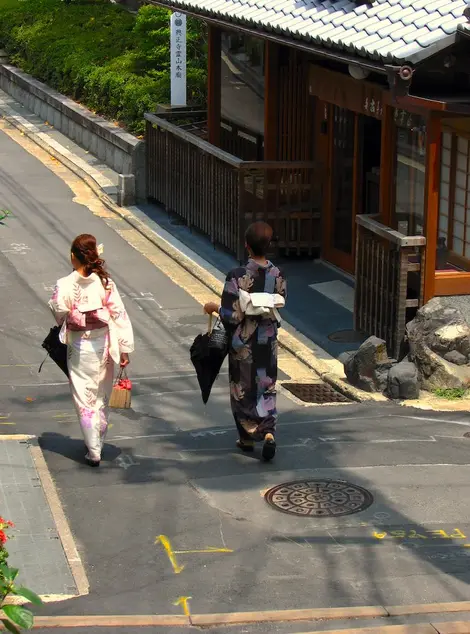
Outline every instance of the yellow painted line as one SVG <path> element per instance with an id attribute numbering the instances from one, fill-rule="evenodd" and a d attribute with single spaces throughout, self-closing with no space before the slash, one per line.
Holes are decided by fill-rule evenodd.
<path id="1" fill-rule="evenodd" d="M 34 435 L 20 434 L 3 434 L 1 435 L 0 436 L 0 442 L 3 441 L 24 441 L 32 439 L 36 437 Z"/>
<path id="2" fill-rule="evenodd" d="M 188 619 L 190 624 L 192 625 L 192 620 L 189 607 L 189 600 L 193 597 L 187 596 L 182 596 L 178 598 L 178 600 L 173 605 L 177 606 L 181 605 L 184 613 L 185 615 Z"/>
<path id="3" fill-rule="evenodd" d="M 163 535 L 159 535 L 155 540 L 155 544 L 161 543 L 169 559 L 175 573 L 176 574 L 181 573 L 184 568 L 184 565 L 178 565 L 175 555 L 168 537 Z"/>
<path id="4" fill-rule="evenodd" d="M 13 422 L 0 422 L 0 425 L 11 425 L 15 426 L 17 424 Z"/>
<path id="5" fill-rule="evenodd" d="M 231 553 L 235 552 L 231 549 L 225 548 L 205 548 L 207 549 L 195 550 L 181 550 L 173 551 L 174 554 L 197 554 L 202 553 L 202 554 L 225 553 Z"/>
<path id="6" fill-rule="evenodd" d="M 62 545 L 77 588 L 78 597 L 89 593 L 89 584 L 88 579 L 65 514 L 54 483 L 43 455 L 41 448 L 33 445 L 30 449 L 40 480 L 45 496 L 50 508 Z"/>
<path id="7" fill-rule="evenodd" d="M 15 368 L 24 367 L 34 367 L 33 364 L 0 364 L 0 368 L 6 368 L 17 367 Z"/>

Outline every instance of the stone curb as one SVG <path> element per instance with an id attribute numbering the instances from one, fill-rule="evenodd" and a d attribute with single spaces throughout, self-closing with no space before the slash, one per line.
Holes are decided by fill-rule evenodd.
<path id="1" fill-rule="evenodd" d="M 56 488 L 40 446 L 36 444 L 30 447 L 31 454 L 42 486 L 45 497 L 50 508 L 59 537 L 77 589 L 77 596 L 81 596 L 89 594 L 89 584 L 85 569 L 81 559 L 59 497 Z"/>
<path id="2" fill-rule="evenodd" d="M 403 606 L 395 608 L 377 607 L 372 606 L 340 608 L 322 608 L 272 611 L 242 612 L 214 614 L 166 615 L 82 615 L 36 616 L 33 629 L 49 628 L 122 627 L 169 627 L 178 626 L 210 628 L 224 626 L 261 623 L 275 623 L 309 621 L 328 621 L 364 618 L 388 619 L 392 616 L 391 612 L 397 610 L 408 616 L 420 614 L 468 612 L 470 608 L 469 602 L 444 603 Z M 470 621 L 435 622 L 401 625 L 385 625 L 383 622 L 378 626 L 329 630 L 320 630 L 326 634 L 470 634 Z M 310 630 L 301 634 L 319 634 L 319 630 Z"/>
<path id="3" fill-rule="evenodd" d="M 351 629 L 351 628 L 336 630 L 321 630 L 322 634 L 470 634 L 470 622 L 464 622 L 459 622 L 427 623 L 404 625 L 399 625 L 372 627 L 358 628 Z M 307 631 L 299 634 L 320 634 L 320 630 Z"/>
<path id="4" fill-rule="evenodd" d="M 63 164 L 77 176 L 83 180 L 106 207 L 112 212 L 124 220 L 144 237 L 173 260 L 215 294 L 220 296 L 223 284 L 207 271 L 154 232 L 128 209 L 119 207 L 103 190 L 94 177 L 89 174 L 72 160 L 57 150 L 13 117 L 0 108 L 4 119 L 54 158 Z M 343 378 L 329 367 L 329 363 L 340 367 L 340 363 L 335 360 L 331 362 L 323 361 L 316 356 L 308 346 L 303 343 L 293 335 L 284 330 L 279 333 L 279 345 L 305 365 L 319 375 L 322 380 L 351 400 L 358 402 L 389 402 L 386 398 L 379 394 L 372 394 L 364 392 L 346 383 Z"/>

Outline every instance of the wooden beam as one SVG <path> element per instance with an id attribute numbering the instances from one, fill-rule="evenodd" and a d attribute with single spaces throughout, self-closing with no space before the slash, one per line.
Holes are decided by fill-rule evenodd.
<path id="1" fill-rule="evenodd" d="M 309 94 L 322 100 L 353 112 L 381 119 L 383 114 L 383 105 L 386 101 L 387 90 L 380 85 L 367 81 L 357 80 L 348 75 L 327 69 L 311 63 L 309 70 Z"/>
<path id="2" fill-rule="evenodd" d="M 208 122 L 208 139 L 210 143 L 218 147 L 220 143 L 221 96 L 221 31 L 212 25 L 208 25 L 208 93 L 207 100 Z"/>
<path id="3" fill-rule="evenodd" d="M 268 41 L 265 44 L 265 92 L 264 115 L 264 160 L 276 160 L 278 156 L 279 111 L 279 45 Z"/>
<path id="4" fill-rule="evenodd" d="M 379 211 L 381 221 L 384 225 L 391 226 L 392 208 L 392 202 L 394 198 L 392 191 L 393 182 L 394 158 L 395 157 L 394 144 L 395 137 L 394 130 L 393 109 L 389 106 L 384 106 L 383 111 L 381 134 L 381 153 L 380 176 Z"/>
<path id="5" fill-rule="evenodd" d="M 456 272 L 444 272 L 439 271 L 435 273 L 434 292 L 434 296 L 468 295 L 470 287 L 470 273 Z"/>
<path id="6" fill-rule="evenodd" d="M 427 122 L 426 163 L 425 204 L 425 220 L 426 252 L 424 276 L 424 302 L 429 301 L 435 294 L 436 266 L 436 257 L 438 226 L 440 180 L 441 131 L 441 120 L 435 113 L 431 113 Z"/>

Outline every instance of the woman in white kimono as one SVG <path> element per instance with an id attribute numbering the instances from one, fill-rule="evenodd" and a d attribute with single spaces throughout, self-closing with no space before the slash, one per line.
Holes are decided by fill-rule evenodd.
<path id="1" fill-rule="evenodd" d="M 66 277 L 59 279 L 49 305 L 61 330 L 59 339 L 68 346 L 68 368 L 72 395 L 87 449 L 85 459 L 88 465 L 95 467 L 99 466 L 108 423 L 108 405 L 113 385 L 115 363 L 125 368 L 129 363 L 129 355 L 134 349 L 134 343 L 132 326 L 116 286 L 104 269 L 104 262 L 99 256 L 95 236 L 84 234 L 74 239 L 71 249 L 71 261 L 74 271 Z"/>

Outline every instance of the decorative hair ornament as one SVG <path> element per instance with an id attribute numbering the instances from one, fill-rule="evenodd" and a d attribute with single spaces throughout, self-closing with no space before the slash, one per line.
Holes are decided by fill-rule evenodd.
<path id="1" fill-rule="evenodd" d="M 102 256 L 104 251 L 104 246 L 101 242 L 98 246 L 97 244 L 97 252 L 99 256 Z"/>

